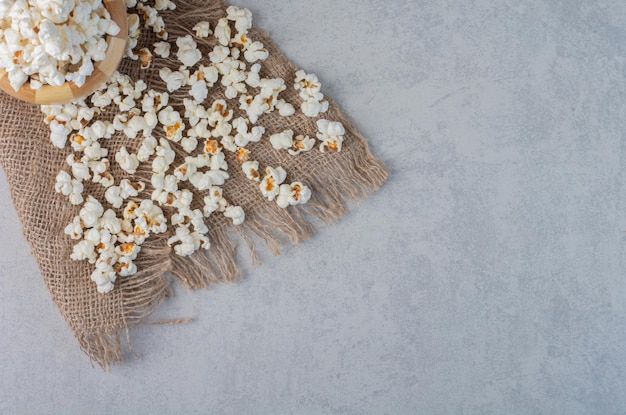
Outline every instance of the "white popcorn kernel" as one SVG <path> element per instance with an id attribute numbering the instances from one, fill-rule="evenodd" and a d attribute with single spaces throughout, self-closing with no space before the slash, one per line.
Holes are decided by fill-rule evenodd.
<path id="1" fill-rule="evenodd" d="M 176 55 L 179 61 L 180 61 L 187 67 L 192 67 L 200 60 L 202 56 L 201 52 L 197 48 L 197 44 L 189 34 L 183 37 L 179 37 L 176 41 L 176 45 L 178 46 L 178 50 Z"/>
<path id="2" fill-rule="evenodd" d="M 252 63 L 256 62 L 260 60 L 266 60 L 269 56 L 269 52 L 265 49 L 262 43 L 257 41 L 250 44 L 244 53 L 244 57 L 248 62 Z"/>
<path id="3" fill-rule="evenodd" d="M 323 94 L 321 94 L 321 84 L 315 74 L 307 74 L 304 70 L 300 70 L 296 72 L 294 88 L 300 92 L 300 97 L 304 100 L 313 99 L 320 102 L 323 98 Z"/>
<path id="4" fill-rule="evenodd" d="M 123 256 L 119 258 L 115 268 L 117 273 L 122 277 L 133 275 L 137 272 L 137 267 L 129 257 Z"/>
<path id="5" fill-rule="evenodd" d="M 81 221 L 79 216 L 76 216 L 71 223 L 66 226 L 64 230 L 64 233 L 74 240 L 80 240 L 83 234 L 83 229 Z"/>
<path id="6" fill-rule="evenodd" d="M 87 180 L 91 178 L 91 175 L 87 163 L 82 160 L 75 160 L 74 154 L 70 154 L 66 160 L 67 164 L 71 167 L 73 176 L 77 179 L 82 180 Z"/>
<path id="7" fill-rule="evenodd" d="M 261 192 L 268 200 L 273 201 L 279 193 L 279 186 L 283 183 L 286 178 L 287 174 L 283 168 L 279 166 L 275 168 L 267 167 L 266 171 L 266 175 L 261 182 L 260 186 Z"/>
<path id="8" fill-rule="evenodd" d="M 171 51 L 171 47 L 170 43 L 162 41 L 159 41 L 154 43 L 154 54 L 163 58 L 169 58 Z"/>
<path id="9" fill-rule="evenodd" d="M 100 143 L 94 142 L 84 149 L 84 153 L 87 158 L 91 161 L 99 160 L 106 157 L 108 154 L 108 150 L 101 147 Z"/>
<path id="10" fill-rule="evenodd" d="M 153 200 L 143 200 L 138 208 L 136 213 L 138 217 L 141 217 L 145 219 L 150 232 L 157 234 L 165 232 L 167 228 L 167 222 L 160 207 L 154 205 Z"/>
<path id="11" fill-rule="evenodd" d="M 216 64 L 224 62 L 229 55 L 230 55 L 230 51 L 227 47 L 220 45 L 216 45 L 213 49 L 209 54 L 209 58 L 212 63 Z"/>
<path id="12" fill-rule="evenodd" d="M 151 136 L 145 138 L 137 153 L 137 157 L 140 162 L 146 162 L 154 153 L 158 143 L 155 137 Z"/>
<path id="13" fill-rule="evenodd" d="M 242 164 L 242 169 L 248 179 L 256 181 L 260 181 L 259 165 L 259 161 L 247 161 Z"/>
<path id="14" fill-rule="evenodd" d="M 121 195 L 121 190 L 119 186 L 111 186 L 106 189 L 105 195 L 105 200 L 115 208 L 119 208 L 122 206 L 124 199 Z"/>
<path id="15" fill-rule="evenodd" d="M 187 136 L 182 139 L 180 143 L 184 151 L 188 152 L 186 153 L 191 153 L 197 148 L 198 144 L 198 138 L 194 137 Z"/>
<path id="16" fill-rule="evenodd" d="M 123 243 L 115 247 L 115 253 L 121 257 L 126 257 L 132 260 L 136 259 L 141 249 L 141 246 L 133 242 L 126 242 L 128 243 Z"/>
<path id="17" fill-rule="evenodd" d="M 327 101 L 322 102 L 318 101 L 313 98 L 309 98 L 308 100 L 304 101 L 301 105 L 301 109 L 302 113 L 308 117 L 313 118 L 319 116 L 320 113 L 324 113 L 328 110 L 329 106 Z"/>
<path id="18" fill-rule="evenodd" d="M 279 114 L 284 117 L 287 117 L 295 114 L 295 109 L 292 104 L 286 102 L 285 100 L 281 99 L 282 100 L 278 100 L 276 104 L 276 108 L 279 110 Z"/>
<path id="19" fill-rule="evenodd" d="M 159 122 L 164 126 L 173 126 L 178 123 L 182 122 L 180 114 L 178 111 L 174 110 L 172 106 L 167 106 L 159 112 L 158 117 Z"/>
<path id="20" fill-rule="evenodd" d="M 89 228 L 97 226 L 98 222 L 100 218 L 104 212 L 103 208 L 99 201 L 90 195 L 85 203 L 79 213 L 80 218 L 85 227 Z"/>
<path id="21" fill-rule="evenodd" d="M 207 84 L 203 81 L 199 81 L 194 83 L 190 89 L 190 94 L 196 102 L 200 103 L 204 102 L 208 95 L 208 91 Z"/>
<path id="22" fill-rule="evenodd" d="M 61 171 L 56 177 L 55 191 L 64 195 L 67 196 L 71 193 L 73 188 L 72 183 L 72 179 L 70 175 L 65 171 Z"/>
<path id="23" fill-rule="evenodd" d="M 294 140 L 292 148 L 289 149 L 288 152 L 290 155 L 295 156 L 301 153 L 301 152 L 305 152 L 309 151 L 314 147 L 315 143 L 314 139 L 307 136 L 298 135 Z"/>
<path id="24" fill-rule="evenodd" d="M 125 199 L 127 199 L 130 197 L 137 197 L 145 188 L 145 184 L 142 182 L 133 182 L 127 179 L 123 179 L 120 183 L 120 196 Z"/>
<path id="25" fill-rule="evenodd" d="M 103 215 L 99 221 L 99 225 L 100 229 L 108 232 L 112 235 L 115 235 L 121 232 L 121 222 L 114 211 L 109 208 Z M 102 240 L 102 235 L 100 241 Z"/>
<path id="26" fill-rule="evenodd" d="M 221 18 L 218 22 L 216 27 L 214 31 L 214 35 L 218 40 L 220 44 L 224 46 L 228 46 L 230 42 L 231 36 L 231 29 L 226 18 Z"/>
<path id="27" fill-rule="evenodd" d="M 196 24 L 191 30 L 195 31 L 196 37 L 201 38 L 205 38 L 212 34 L 212 32 L 210 28 L 210 23 L 207 21 L 201 21 Z"/>
<path id="28" fill-rule="evenodd" d="M 345 130 L 344 126 L 339 122 L 334 122 L 323 119 L 317 121 L 318 130 L 317 137 L 322 142 L 320 145 L 320 151 L 324 153 L 327 149 L 332 152 L 340 152 L 344 138 Z"/>
<path id="29" fill-rule="evenodd" d="M 94 244 L 86 240 L 83 240 L 74 245 L 72 253 L 70 256 L 70 258 L 76 261 L 88 260 L 90 264 L 95 264 L 97 256 Z"/>
<path id="30" fill-rule="evenodd" d="M 130 174 L 135 174 L 139 165 L 139 160 L 135 154 L 130 154 L 124 145 L 116 154 L 115 159 L 120 166 L 123 170 Z"/>
<path id="31" fill-rule="evenodd" d="M 235 28 L 240 32 L 247 32 L 252 26 L 252 13 L 248 9 L 232 6 L 227 7 L 227 19 L 235 22 Z"/>
<path id="32" fill-rule="evenodd" d="M 143 70 L 149 68 L 154 58 L 152 53 L 151 53 L 149 49 L 145 48 L 141 48 L 138 54 L 139 58 L 140 66 Z"/>
<path id="33" fill-rule="evenodd" d="M 239 206 L 228 206 L 223 213 L 225 217 L 229 218 L 233 220 L 233 224 L 237 226 L 243 224 L 245 220 L 245 213 L 243 209 Z"/>
<path id="34" fill-rule="evenodd" d="M 173 71 L 167 67 L 163 67 L 159 72 L 161 79 L 166 82 L 166 86 L 169 92 L 173 92 L 181 88 L 187 84 L 187 77 L 184 72 L 177 71 Z"/>
<path id="35" fill-rule="evenodd" d="M 68 137 L 71 132 L 71 130 L 66 123 L 60 123 L 56 120 L 52 120 L 49 126 L 51 131 L 50 139 L 54 146 L 58 148 L 64 148 Z"/>
<path id="36" fill-rule="evenodd" d="M 169 10 L 174 10 L 177 8 L 176 7 L 175 3 L 170 0 L 156 0 L 155 3 L 155 9 L 160 11 Z"/>
<path id="37" fill-rule="evenodd" d="M 197 167 L 192 163 L 187 163 L 187 162 L 183 164 L 174 169 L 174 175 L 177 179 L 181 181 L 185 181 L 189 180 L 189 177 L 197 171 Z"/>
<path id="38" fill-rule="evenodd" d="M 270 137 L 270 141 L 274 149 L 279 150 L 288 149 L 293 146 L 293 136 L 294 134 L 292 130 L 287 130 L 280 133 L 275 134 Z"/>
<path id="39" fill-rule="evenodd" d="M 223 197 L 221 188 L 215 186 L 208 189 L 208 195 L 204 199 L 204 204 L 203 212 L 205 217 L 209 217 L 212 213 L 218 211 L 223 212 L 228 205 L 227 201 Z"/>

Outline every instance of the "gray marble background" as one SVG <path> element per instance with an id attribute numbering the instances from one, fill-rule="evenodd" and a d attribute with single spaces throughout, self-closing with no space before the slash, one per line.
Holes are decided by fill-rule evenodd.
<path id="1" fill-rule="evenodd" d="M 297 247 L 287 247 L 279 258 L 263 253 L 264 266 L 252 269 L 245 252 L 240 253 L 246 279 L 242 283 L 191 293 L 177 287 L 177 297 L 165 304 L 158 317 L 197 317 L 191 325 L 140 328 L 132 334 L 137 355 L 108 374 L 92 368 L 51 300 L 23 237 L 2 175 L 0 185 L 0 413 L 15 414 L 291 414 L 626 414 L 626 192 L 624 162 L 625 105 L 626 5 L 623 1 L 535 0 L 472 1 L 374 0 L 240 0 L 238 4 L 252 9 L 256 20 L 296 63 L 320 76 L 326 93 L 334 97 L 370 139 L 373 150 L 389 165 L 392 175 L 388 184 L 334 227 L 321 227 L 316 237 Z"/>

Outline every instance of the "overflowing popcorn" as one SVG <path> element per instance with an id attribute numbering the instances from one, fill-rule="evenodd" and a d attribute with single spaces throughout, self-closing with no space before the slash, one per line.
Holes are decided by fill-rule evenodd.
<path id="1" fill-rule="evenodd" d="M 266 127 L 260 124 L 266 115 L 276 111 L 280 117 L 290 117 L 296 114 L 295 106 L 280 96 L 288 88 L 284 79 L 262 77 L 262 62 L 270 56 L 263 44 L 248 37 L 253 15 L 248 10 L 231 6 L 227 10 L 227 16 L 216 22 L 199 21 L 192 29 L 192 33 L 168 43 L 169 35 L 158 11 L 175 9 L 175 4 L 168 0 L 158 0 L 151 7 L 143 0 L 129 0 L 126 5 L 137 8 L 139 14 L 129 14 L 130 41 L 126 55 L 145 69 L 158 65 L 158 73 L 167 91 L 152 90 L 141 80 L 137 81 L 117 72 L 87 100 L 80 100 L 70 104 L 42 106 L 54 146 L 64 150 L 69 142 L 72 151 L 66 158 L 67 168 L 56 176 L 55 190 L 81 209 L 65 229 L 65 234 L 76 242 L 71 254 L 72 259 L 89 262 L 94 268 L 91 278 L 101 293 L 112 291 L 118 277 L 125 277 L 141 271 L 135 262 L 143 245 L 151 236 L 168 232 L 167 244 L 177 256 L 189 256 L 202 249 L 210 249 L 208 220 L 219 214 L 238 227 L 246 222 L 245 207 L 234 205 L 224 196 L 223 187 L 230 178 L 229 165 L 231 159 L 263 196 L 281 208 L 304 204 L 312 198 L 312 192 L 304 183 L 288 180 L 289 173 L 281 166 L 262 166 L 253 156 L 254 144 L 266 140 L 278 151 L 297 156 L 313 149 L 318 138 L 321 152 L 341 151 L 346 131 L 340 123 L 322 119 L 317 121 L 318 130 L 314 137 L 289 130 L 266 133 Z M 298 71 L 295 75 L 295 87 L 303 101 L 300 106 L 305 116 L 316 117 L 328 110 L 317 76 Z M 143 28 L 152 28 L 159 40 L 152 45 L 135 52 L 143 21 Z M 208 62 L 204 62 L 196 40 L 211 37 L 218 43 L 208 54 Z M 121 133 L 130 140 L 127 145 L 111 150 L 105 145 L 107 139 Z M 100 202 L 93 194 L 82 194 L 90 182 L 103 187 L 104 197 Z M 208 100 L 214 88 L 222 88 L 226 99 Z M 99 118 L 110 106 L 118 113 L 111 121 Z M 116 163 L 114 171 L 122 171 L 126 177 L 113 177 L 109 157 Z M 177 59 L 177 67 L 162 66 L 161 59 Z M 138 178 L 138 172 L 149 175 L 149 184 Z M 129 151 L 132 140 L 138 140 L 134 152 Z M 177 95 L 183 89 L 188 95 Z"/>
<path id="2" fill-rule="evenodd" d="M 94 72 L 94 64 L 105 59 L 107 46 L 105 35 L 117 35 L 121 29 L 112 19 L 101 0 L 86 1 L 64 0 L 21 0 L 19 1 L 3 1 L 0 10 L 0 67 L 6 70 L 12 88 L 17 92 L 27 81 L 32 89 L 39 89 L 45 84 L 60 86 L 69 80 L 79 87 L 84 85 L 87 78 Z"/>

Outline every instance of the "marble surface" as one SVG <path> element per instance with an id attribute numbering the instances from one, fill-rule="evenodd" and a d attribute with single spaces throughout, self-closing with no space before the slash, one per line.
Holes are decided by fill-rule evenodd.
<path id="1" fill-rule="evenodd" d="M 107 374 L 91 366 L 51 300 L 17 222 L 3 174 L 0 180 L 0 413 L 15 414 L 504 414 L 626 414 L 626 194 L 624 162 L 625 103 L 626 5 L 623 1 L 502 0 L 440 1 L 239 0 L 238 4 L 252 9 L 256 20 L 295 62 L 320 76 L 326 93 L 334 97 L 371 141 L 372 150 L 386 162 L 392 174 L 389 184 L 333 227 L 321 227 L 316 237 L 297 247 L 287 247 L 279 258 L 263 253 L 264 266 L 251 268 L 246 252 L 240 252 L 245 281 L 191 294 L 177 286 L 177 297 L 165 304 L 158 317 L 196 317 L 191 325 L 144 327 L 131 333 L 136 356 Z"/>

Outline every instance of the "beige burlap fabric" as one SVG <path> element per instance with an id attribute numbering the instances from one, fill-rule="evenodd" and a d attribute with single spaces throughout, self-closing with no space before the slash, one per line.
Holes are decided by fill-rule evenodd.
<path id="1" fill-rule="evenodd" d="M 59 171 L 68 168 L 64 161 L 71 149 L 59 150 L 50 143 L 49 130 L 38 107 L 20 102 L 3 93 L 0 97 L 0 162 L 8 179 L 14 204 L 28 240 L 53 299 L 74 333 L 81 347 L 93 361 L 106 368 L 123 358 L 121 341 L 131 328 L 141 325 L 169 294 L 170 273 L 192 290 L 216 282 L 232 282 L 241 277 L 235 262 L 234 232 L 238 233 L 254 253 L 255 243 L 262 241 L 275 253 L 283 243 L 297 243 L 309 237 L 313 230 L 307 218 L 318 217 L 329 224 L 344 215 L 346 202 L 363 198 L 382 185 L 388 175 L 384 165 L 370 154 L 366 141 L 346 119 L 333 102 L 323 118 L 342 122 L 347 130 L 343 150 L 339 153 L 321 153 L 316 150 L 293 157 L 273 149 L 267 139 L 247 146 L 262 166 L 281 165 L 289 172 L 288 180 L 300 180 L 311 188 L 314 196 L 308 204 L 284 210 L 261 196 L 257 184 L 246 179 L 240 168 L 229 168 L 231 178 L 224 187 L 225 196 L 235 204 L 244 207 L 247 220 L 238 228 L 221 215 L 212 215 L 207 222 L 212 248 L 187 258 L 177 257 L 165 243 L 170 234 L 154 236 L 145 243 L 136 263 L 140 271 L 135 275 L 117 280 L 115 290 L 108 294 L 99 294 L 90 278 L 92 266 L 85 262 L 76 262 L 69 258 L 74 242 L 62 232 L 80 208 L 69 204 L 66 197 L 55 193 L 55 177 Z M 177 10 L 163 13 L 172 42 L 176 37 L 189 34 L 195 22 L 208 19 L 214 28 L 216 20 L 226 15 L 227 3 L 221 0 L 193 1 L 176 1 Z M 263 42 L 270 53 L 261 73 L 265 77 L 282 77 L 288 86 L 293 84 L 297 68 L 281 54 L 265 33 L 253 29 L 250 38 Z M 316 135 L 316 121 L 298 113 L 290 118 L 280 117 L 276 111 L 261 118 L 258 123 L 266 127 L 266 135 L 292 128 L 298 134 Z M 144 79 L 149 88 L 166 91 L 164 84 L 158 75 L 159 68 L 165 65 L 176 68 L 180 65 L 174 60 L 155 59 L 155 66 L 141 71 L 137 62 L 125 59 L 119 70 L 135 79 Z M 135 152 L 142 142 L 119 134 L 103 143 L 112 155 L 123 145 Z M 149 165 L 136 174 L 148 184 L 140 199 L 151 198 Z M 85 184 L 85 194 L 92 194 L 103 202 L 104 189 L 98 184 Z M 291 86 L 280 96 L 298 108 L 301 100 Z M 178 110 L 182 108 L 182 99 L 189 96 L 185 89 L 173 93 L 170 100 Z M 222 87 L 214 87 L 206 103 L 224 97 Z M 210 38 L 200 45 L 205 57 L 214 45 L 215 39 Z M 140 40 L 140 45 L 149 45 L 155 40 L 147 29 Z M 114 162 L 111 171 L 117 179 L 126 177 Z M 116 111 L 111 107 L 100 119 L 112 119 Z M 229 102 L 229 107 L 238 108 L 238 102 Z M 229 165 L 236 166 L 236 161 L 228 159 Z"/>

